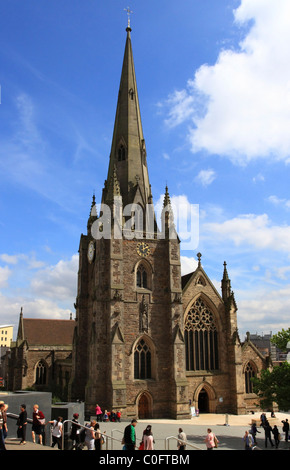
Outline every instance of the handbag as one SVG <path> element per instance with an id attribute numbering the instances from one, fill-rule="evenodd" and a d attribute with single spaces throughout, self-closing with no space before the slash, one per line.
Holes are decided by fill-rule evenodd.
<path id="1" fill-rule="evenodd" d="M 214 440 L 215 448 L 219 447 L 218 446 L 218 440 L 216 436 L 214 436 Z"/>
<path id="2" fill-rule="evenodd" d="M 142 441 L 139 446 L 139 450 L 144 450 L 144 442 Z"/>
<path id="3" fill-rule="evenodd" d="M 38 419 L 39 424 L 41 425 L 45 425 L 45 419 L 44 418 L 42 419 Z"/>

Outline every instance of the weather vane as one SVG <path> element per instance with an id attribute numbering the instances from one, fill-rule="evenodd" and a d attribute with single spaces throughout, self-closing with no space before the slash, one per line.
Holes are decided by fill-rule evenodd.
<path id="1" fill-rule="evenodd" d="M 128 28 L 130 28 L 130 15 L 134 12 L 132 11 L 131 11 L 129 7 L 128 7 L 123 10 L 127 12 L 128 20 Z"/>

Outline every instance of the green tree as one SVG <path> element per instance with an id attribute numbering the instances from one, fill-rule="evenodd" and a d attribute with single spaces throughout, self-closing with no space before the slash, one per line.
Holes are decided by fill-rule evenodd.
<path id="1" fill-rule="evenodd" d="M 276 366 L 271 370 L 268 369 L 261 372 L 261 376 L 253 378 L 253 385 L 254 391 L 259 397 L 262 408 L 267 409 L 272 409 L 273 403 L 276 402 L 280 410 L 286 411 L 290 409 L 290 364 L 287 362 L 283 362 L 281 366 Z"/>
<path id="2" fill-rule="evenodd" d="M 287 329 L 289 330 L 283 330 L 272 336 L 271 341 L 274 345 L 281 350 L 281 351 L 286 352 L 286 348 L 287 344 L 290 340 L 290 328 Z"/>

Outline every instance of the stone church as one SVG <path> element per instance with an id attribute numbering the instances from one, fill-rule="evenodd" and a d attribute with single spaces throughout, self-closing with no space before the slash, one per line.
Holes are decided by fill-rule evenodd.
<path id="1" fill-rule="evenodd" d="M 167 186 L 164 197 L 164 209 L 161 222 L 148 215 L 148 210 L 153 204 L 147 161 L 146 147 L 142 127 L 131 41 L 131 29 L 128 24 L 126 41 L 107 176 L 101 196 L 101 209 L 98 215 L 94 195 L 87 226 L 87 233 L 81 235 L 79 249 L 78 289 L 75 307 L 76 317 L 73 341 L 72 368 L 69 398 L 85 400 L 87 413 L 92 413 L 97 402 L 104 409 L 121 411 L 124 417 L 154 418 L 169 417 L 179 419 L 190 417 L 190 404 L 201 412 L 241 414 L 256 409 L 257 398 L 252 389 L 251 377 L 267 367 L 266 360 L 248 339 L 243 344 L 240 340 L 237 325 L 237 308 L 225 262 L 223 270 L 220 294 L 216 289 L 204 270 L 198 253 L 198 267 L 191 273 L 181 277 L 180 246 L 178 236 L 174 236 L 174 219 Z"/>

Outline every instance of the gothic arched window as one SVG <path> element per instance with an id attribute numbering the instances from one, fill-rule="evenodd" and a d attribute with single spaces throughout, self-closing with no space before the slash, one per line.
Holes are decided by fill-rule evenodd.
<path id="1" fill-rule="evenodd" d="M 134 352 L 134 379 L 151 379 L 151 352 L 150 348 L 143 338 L 137 343 Z"/>
<path id="2" fill-rule="evenodd" d="M 216 370 L 219 368 L 218 349 L 218 335 L 213 314 L 202 298 L 198 298 L 194 303 L 188 312 L 185 324 L 185 332 L 186 364 L 186 370 L 190 371 L 203 370 Z"/>
<path id="3" fill-rule="evenodd" d="M 253 384 L 251 379 L 256 376 L 256 371 L 253 365 L 250 362 L 246 365 L 244 373 L 245 381 L 245 391 L 248 395 L 248 393 L 253 393 Z"/>
<path id="4" fill-rule="evenodd" d="M 40 360 L 36 366 L 36 372 L 35 381 L 37 385 L 46 385 L 47 381 L 47 367 L 46 363 L 42 360 Z"/>
<path id="5" fill-rule="evenodd" d="M 144 265 L 142 264 L 140 264 L 137 269 L 136 278 L 136 284 L 138 288 L 148 288 L 148 274 L 146 269 Z"/>

